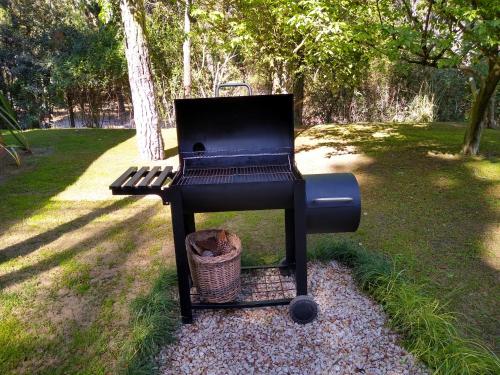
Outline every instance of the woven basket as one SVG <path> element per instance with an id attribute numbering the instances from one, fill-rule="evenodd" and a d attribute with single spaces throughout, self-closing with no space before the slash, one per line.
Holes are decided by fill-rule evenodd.
<path id="1" fill-rule="evenodd" d="M 203 240 L 216 236 L 218 230 L 203 230 L 189 234 L 186 238 L 186 246 L 191 274 L 194 283 L 202 300 L 211 303 L 220 303 L 229 302 L 235 300 L 241 289 L 240 273 L 241 267 L 241 241 L 235 234 L 227 232 L 227 238 L 230 243 L 235 249 L 229 253 L 220 256 L 212 257 L 205 257 L 199 256 L 193 248 L 193 242 Z"/>

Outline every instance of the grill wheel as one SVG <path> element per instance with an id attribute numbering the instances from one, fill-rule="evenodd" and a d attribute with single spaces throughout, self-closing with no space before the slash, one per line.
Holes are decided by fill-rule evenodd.
<path id="1" fill-rule="evenodd" d="M 317 304 L 312 297 L 302 295 L 298 296 L 292 300 L 289 306 L 289 312 L 290 316 L 294 322 L 301 324 L 306 324 L 312 322 L 316 318 L 318 314 L 319 308 Z"/>

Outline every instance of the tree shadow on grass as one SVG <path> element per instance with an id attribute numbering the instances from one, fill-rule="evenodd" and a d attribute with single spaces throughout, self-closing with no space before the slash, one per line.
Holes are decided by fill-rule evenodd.
<path id="1" fill-rule="evenodd" d="M 44 232 L 10 246 L 4 248 L 0 248 L 0 264 L 7 261 L 23 256 L 27 255 L 39 249 L 49 243 L 70 232 L 77 231 L 87 224 L 100 216 L 114 211 L 127 205 L 131 202 L 130 199 L 122 199 L 107 206 L 95 209 L 89 213 Z"/>
<path id="2" fill-rule="evenodd" d="M 422 150 L 442 153 L 457 154 L 460 150 L 465 128 L 463 124 L 455 123 L 416 123 L 412 124 L 390 123 L 362 123 L 358 124 L 315 126 L 303 134 L 312 141 L 304 142 L 299 142 L 295 152 L 309 151 L 323 147 L 335 148 L 327 157 L 341 154 L 362 152 L 368 154 L 387 151 L 402 150 Z M 481 146 L 481 154 L 488 157 L 500 157 L 500 135 L 498 130 L 485 129 L 483 135 Z"/>
<path id="3" fill-rule="evenodd" d="M 164 150 L 165 155 L 165 159 L 169 158 L 178 154 L 178 147 L 174 147 Z"/>
<path id="4" fill-rule="evenodd" d="M 60 285 L 62 274 L 53 274 L 48 281 L 44 281 L 37 289 L 37 294 L 30 299 L 28 315 L 33 315 L 29 322 L 24 322 L 23 334 L 34 335 L 31 339 L 31 343 L 22 350 L 30 350 L 10 358 L 9 363 L 0 364 L 0 369 L 9 370 L 22 368 L 26 371 L 51 374 L 74 372 L 84 369 L 89 373 L 110 373 L 116 365 L 115 361 L 121 347 L 115 345 L 128 336 L 128 301 L 140 291 L 127 281 L 130 276 L 124 266 L 132 256 L 142 258 L 136 253 L 138 248 L 143 250 L 148 242 L 144 241 L 142 224 L 155 213 L 156 207 L 150 206 L 135 211 L 131 216 L 112 225 L 108 223 L 99 223 L 89 236 L 35 263 L 0 277 L 0 288 L 16 286 L 35 278 L 48 271 L 78 257 L 80 264 L 91 270 L 90 286 L 83 294 L 77 290 Z M 97 255 L 108 258 L 110 264 L 100 264 Z M 110 240 L 113 244 L 118 233 L 121 242 L 110 248 Z M 132 270 L 138 282 L 148 282 L 141 279 L 137 271 Z M 117 209 L 116 203 L 107 206 L 108 210 Z M 66 310 L 73 311 L 75 315 L 67 314 Z M 117 334 L 114 329 L 126 330 Z M 115 311 L 119 308 L 125 308 L 125 311 Z M 50 327 L 48 336 L 45 327 Z M 132 248 L 128 247 L 131 242 Z"/>
<path id="5" fill-rule="evenodd" d="M 136 217 L 125 220 L 121 223 L 107 228 L 95 234 L 62 251 L 59 251 L 52 255 L 42 260 L 13 272 L 7 273 L 0 276 L 0 290 L 22 282 L 27 279 L 35 277 L 39 274 L 57 266 L 81 252 L 84 252 L 95 247 L 95 244 L 104 239 L 112 233 L 121 229 L 125 230 L 131 226 L 136 226 L 141 223 L 140 218 L 142 214 L 151 213 L 153 209 L 142 210 Z M 74 225 L 64 225 L 35 237 L 42 238 L 46 245 L 54 240 L 70 233 L 78 229 L 83 230 L 83 227 L 94 219 L 106 213 L 110 213 L 131 203 L 134 199 L 125 199 L 125 200 L 113 203 L 101 209 L 95 211 L 71 222 L 72 223 L 78 222 L 81 228 L 75 228 Z M 12 252 L 19 245 L 14 245 Z M 27 240 L 29 245 L 31 240 Z M 44 246 L 40 244 L 40 247 Z"/>
<path id="6" fill-rule="evenodd" d="M 19 352 L 19 363 L 14 366 L 31 372 L 45 372 L 40 368 L 47 367 L 47 373 L 68 373 L 84 368 L 90 373 L 108 373 L 115 359 L 107 348 L 108 342 L 113 341 L 115 333 L 103 327 L 110 323 L 108 315 L 110 295 L 123 306 L 128 307 L 127 301 L 116 296 L 133 295 L 138 292 L 129 283 L 148 283 L 140 274 L 144 268 L 134 269 L 134 278 L 128 273 L 115 272 L 118 268 L 127 271 L 124 266 L 132 255 L 136 259 L 135 248 L 144 250 L 148 243 L 156 246 L 158 230 L 153 229 L 149 234 L 152 238 L 144 239 L 143 227 L 156 208 L 133 208 L 134 215 L 123 220 L 108 217 L 102 222 L 96 219 L 115 210 L 121 209 L 137 199 L 123 199 L 105 206 L 75 201 L 65 202 L 51 199 L 78 180 L 89 168 L 92 163 L 110 149 L 132 137 L 136 131 L 110 130 L 55 130 L 30 132 L 31 141 L 41 147 L 51 148 L 52 152 L 42 156 L 35 156 L 30 167 L 0 182 L 0 194 L 3 200 L 0 206 L 0 230 L 22 230 L 21 226 L 11 227 L 22 220 L 34 218 L 35 230 L 39 232 L 40 223 L 51 228 L 28 239 L 19 232 L 13 234 L 24 239 L 19 242 L 0 249 L 0 263 L 26 257 L 27 263 L 22 258 L 21 269 L 12 270 L 6 269 L 7 273 L 0 276 L 0 293 L 5 292 L 1 297 L 29 295 L 28 307 L 20 304 L 16 308 L 22 317 L 26 312 L 31 318 L 19 325 L 28 332 L 37 332 L 43 324 L 40 319 L 50 320 L 59 313 L 57 309 L 71 308 L 78 312 L 80 319 L 58 320 L 58 324 L 47 325 L 58 332 L 54 339 L 53 333 L 41 332 L 39 337 L 27 335 L 34 344 L 26 347 L 29 353 Z M 50 224 L 63 218 L 67 209 L 73 210 L 76 205 L 87 213 L 55 227 Z M 101 182 L 99 173 L 97 184 L 107 191 L 108 185 L 116 176 L 110 174 Z M 80 289 L 78 274 L 89 269 L 89 280 L 83 280 L 87 285 Z M 117 324 L 123 329 L 127 328 L 127 312 Z M 140 258 L 141 264 L 150 265 L 151 258 L 148 253 Z M 168 157 L 178 153 L 175 146 L 165 151 Z M 110 158 L 101 158 L 98 168 L 108 160 L 113 160 L 115 154 L 109 154 Z M 40 249 L 44 250 L 32 257 L 27 256 Z M 64 267 L 74 262 L 76 269 Z M 99 346 L 94 345 L 94 337 L 100 342 Z M 107 258 L 103 264 L 97 259 Z M 51 215 L 59 216 L 52 220 Z M 85 184 L 86 178 L 80 181 Z"/>
<path id="7" fill-rule="evenodd" d="M 89 165 L 107 151 L 134 136 L 134 130 L 113 130 L 91 129 L 74 130 L 66 129 L 59 129 L 55 130 L 35 130 L 25 133 L 31 144 L 39 148 L 52 148 L 52 153 L 38 156 L 36 154 L 26 161 L 30 166 L 24 171 L 11 176 L 0 184 L 0 194 L 2 201 L 0 208 L 0 218 L 1 216 L 0 229 L 6 229 L 21 218 L 29 217 L 32 213 L 45 206 L 51 197 L 55 196 L 77 180 L 85 171 Z"/>

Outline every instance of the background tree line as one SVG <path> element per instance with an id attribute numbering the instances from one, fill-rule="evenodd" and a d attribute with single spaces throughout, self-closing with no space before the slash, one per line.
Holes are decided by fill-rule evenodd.
<path id="1" fill-rule="evenodd" d="M 24 128 L 45 126 L 56 109 L 66 109 L 71 127 L 76 125 L 75 117 L 86 126 L 101 127 L 104 110 L 123 115 L 131 106 L 131 92 L 128 78 L 123 10 L 130 9 L 133 19 L 140 17 L 149 56 L 159 123 L 163 126 L 174 126 L 173 99 L 183 97 L 212 97 L 216 85 L 226 81 L 246 81 L 259 93 L 294 93 L 296 99 L 295 118 L 297 126 L 329 122 L 380 121 L 469 121 L 463 148 L 464 153 L 477 153 L 481 129 L 485 126 L 496 127 L 497 106 L 495 100 L 500 72 L 498 49 L 500 7 L 497 2 L 457 0 L 375 0 L 371 1 L 281 0 L 121 0 L 0 0 L 0 89 L 10 102 Z"/>

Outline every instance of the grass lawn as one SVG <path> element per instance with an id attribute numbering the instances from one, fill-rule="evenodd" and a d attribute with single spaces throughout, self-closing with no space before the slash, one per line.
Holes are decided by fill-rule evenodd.
<path id="1" fill-rule="evenodd" d="M 136 157 L 134 130 L 80 130 L 37 130 L 28 132 L 27 136 L 34 148 L 34 155 L 25 157 L 23 166 L 19 170 L 4 159 L 0 165 L 0 373 L 68 373 L 97 374 L 114 373 L 126 365 L 130 343 L 141 339 L 141 334 L 132 329 L 132 307 L 137 297 L 150 293 L 160 272 L 174 269 L 172 234 L 169 209 L 161 205 L 159 198 L 134 198 L 112 197 L 107 187 L 129 165 L 143 165 Z M 458 124 L 357 124 L 345 126 L 316 126 L 297 138 L 297 161 L 302 172 L 351 171 L 356 174 L 362 188 L 363 210 L 361 227 L 356 234 L 309 236 L 310 248 L 323 237 L 350 238 L 368 248 L 391 255 L 410 278 L 423 285 L 427 293 L 458 314 L 459 327 L 467 337 L 478 337 L 496 352 L 500 352 L 499 333 L 500 205 L 500 131 L 485 130 L 481 156 L 474 159 L 456 156 L 465 129 Z M 280 259 L 284 240 L 283 215 L 279 210 L 196 215 L 199 228 L 222 226 L 241 234 L 245 251 L 244 262 L 270 262 Z M 175 129 L 163 132 L 169 159 L 158 164 L 171 164 L 176 158 Z"/>

